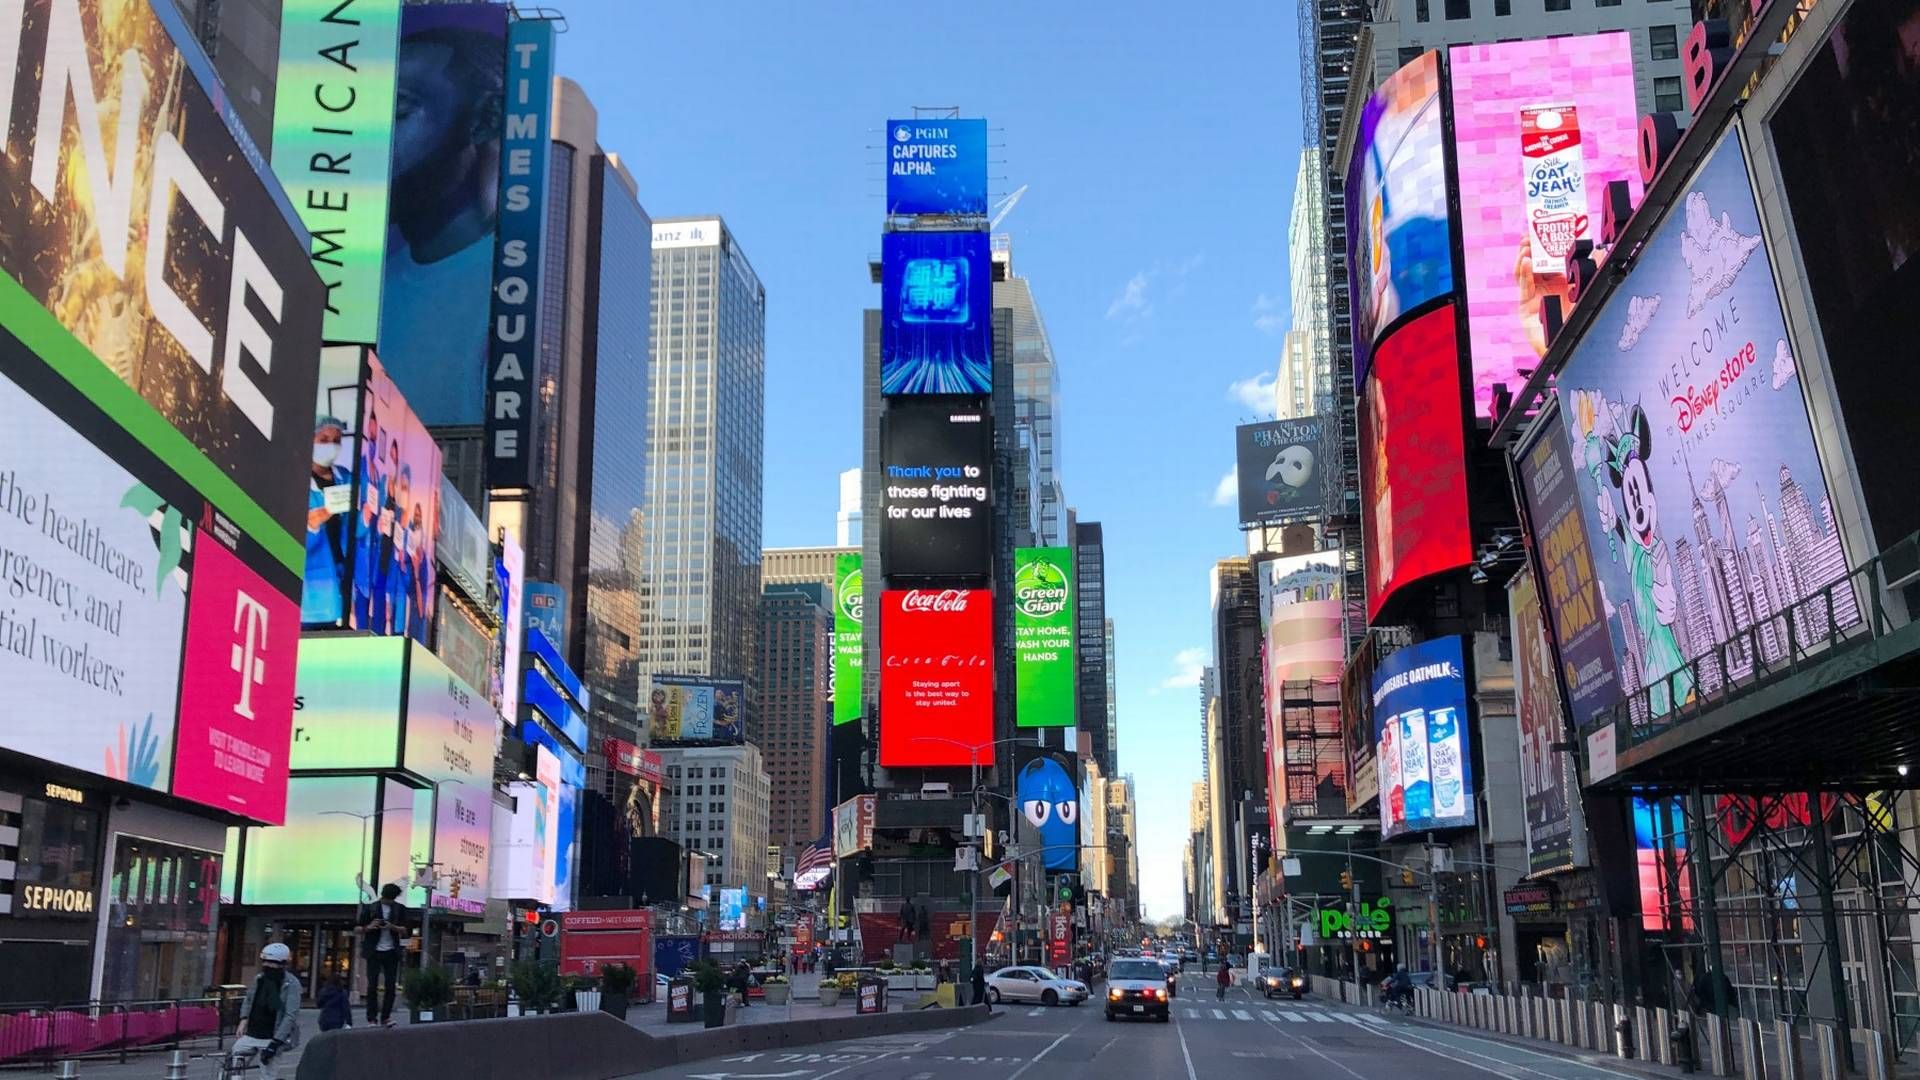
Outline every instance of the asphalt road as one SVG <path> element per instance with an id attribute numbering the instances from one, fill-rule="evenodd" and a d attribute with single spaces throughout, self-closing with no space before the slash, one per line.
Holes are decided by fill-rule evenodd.
<path id="1" fill-rule="evenodd" d="M 1099 998 L 1079 1007 L 1004 1006 L 1005 1016 L 971 1028 L 838 1042 L 784 1051 L 742 1054 L 649 1072 L 645 1077 L 693 1080 L 1118 1080 L 1210 1080 L 1227 1077 L 1301 1076 L 1334 1080 L 1427 1080 L 1495 1076 L 1516 1080 L 1642 1080 L 1641 1075 L 1611 1068 L 1604 1058 L 1573 1059 L 1544 1047 L 1528 1049 L 1453 1030 L 1438 1030 L 1379 1013 L 1315 1000 L 1265 1002 L 1239 988 L 1217 1003 L 1210 988 L 1200 996 L 1175 999 L 1172 1022 L 1106 1022 Z"/>

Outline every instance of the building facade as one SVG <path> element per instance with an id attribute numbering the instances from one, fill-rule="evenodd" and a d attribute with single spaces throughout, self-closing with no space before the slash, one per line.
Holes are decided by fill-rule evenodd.
<path id="1" fill-rule="evenodd" d="M 789 852 L 825 836 L 830 794 L 827 790 L 828 732 L 831 718 L 830 679 L 833 633 L 831 586 L 815 582 L 765 585 L 758 637 L 760 705 L 757 727 L 749 727 L 748 740 L 760 748 L 770 781 L 770 842 Z"/>
<path id="2" fill-rule="evenodd" d="M 1037 545 L 1056 546 L 1067 543 L 1067 507 L 1061 475 L 1061 383 L 1051 342 L 1028 280 L 1013 272 L 1010 237 L 999 236 L 995 238 L 994 259 L 1005 264 L 1004 280 L 994 282 L 994 304 L 1011 312 L 1015 426 L 1030 433 L 1034 478 L 1033 495 Z"/>
<path id="3" fill-rule="evenodd" d="M 1072 534 L 1077 592 L 1076 629 L 1079 666 L 1078 683 L 1078 727 L 1089 741 L 1089 755 L 1099 763 L 1107 776 L 1117 775 L 1117 752 L 1109 707 L 1109 621 L 1106 617 L 1106 585 L 1103 530 L 1100 523 L 1075 521 Z"/>
<path id="4" fill-rule="evenodd" d="M 767 848 L 769 832 L 770 782 L 758 747 L 748 746 L 668 747 L 659 751 L 673 793 L 666 803 L 662 832 L 685 849 L 708 854 L 707 883 L 715 897 L 721 888 L 746 888 L 750 897 L 764 899 L 769 895 Z"/>
<path id="5" fill-rule="evenodd" d="M 838 509 L 836 513 L 836 545 L 845 548 L 858 548 L 862 543 L 861 470 L 854 468 L 842 472 L 838 479 Z"/>
<path id="6" fill-rule="evenodd" d="M 761 506 L 763 465 L 765 291 L 723 219 L 711 217 L 657 219 L 652 230 L 651 405 L 648 414 L 647 557 L 643 590 L 651 605 L 643 614 L 638 663 L 642 679 L 657 672 L 747 678 L 747 712 L 752 718 L 756 693 L 752 682 L 761 585 Z"/>

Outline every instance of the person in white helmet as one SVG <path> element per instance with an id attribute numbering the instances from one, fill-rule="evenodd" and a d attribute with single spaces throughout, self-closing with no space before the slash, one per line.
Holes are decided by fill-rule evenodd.
<path id="1" fill-rule="evenodd" d="M 260 953 L 261 969 L 242 1001 L 241 1020 L 231 1052 L 234 1059 L 242 1060 L 255 1055 L 264 1074 L 273 1077 L 272 1062 L 281 1053 L 299 1042 L 298 1016 L 302 997 L 301 983 L 287 967 L 291 957 L 286 944 L 275 942 L 265 946 Z"/>

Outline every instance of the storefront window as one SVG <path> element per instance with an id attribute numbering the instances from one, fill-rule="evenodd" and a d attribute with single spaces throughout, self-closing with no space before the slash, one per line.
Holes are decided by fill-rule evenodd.
<path id="1" fill-rule="evenodd" d="M 99 812 L 66 803 L 31 799 L 23 801 L 19 844 L 20 856 L 15 878 L 15 895 L 26 895 L 24 884 L 44 885 L 54 893 L 34 892 L 33 897 L 61 897 L 22 905 L 30 911 L 43 906 L 47 911 L 90 915 L 92 899 L 97 890 Z M 80 911 L 78 901 L 67 899 L 85 897 L 85 911 Z"/>
<path id="2" fill-rule="evenodd" d="M 211 984 L 222 862 L 221 854 L 124 835 L 116 838 L 113 878 L 108 889 L 109 915 L 102 997 L 107 1000 L 161 1000 L 202 996 Z"/>

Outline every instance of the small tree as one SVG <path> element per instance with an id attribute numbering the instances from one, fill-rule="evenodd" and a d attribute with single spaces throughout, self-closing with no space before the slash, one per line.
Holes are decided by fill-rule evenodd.
<path id="1" fill-rule="evenodd" d="M 404 981 L 403 994 L 410 1008 L 421 1011 L 434 1011 L 452 1000 L 453 992 L 451 980 L 446 971 L 438 966 L 429 966 L 409 971 Z"/>
<path id="2" fill-rule="evenodd" d="M 690 969 L 695 989 L 703 994 L 720 992 L 725 989 L 725 975 L 719 964 L 710 957 L 695 962 Z"/>
<path id="3" fill-rule="evenodd" d="M 511 982 L 523 1009 L 538 1012 L 549 1011 L 557 1005 L 563 992 L 563 984 L 554 961 L 523 960 L 513 964 Z"/>
<path id="4" fill-rule="evenodd" d="M 637 972 L 632 966 L 620 963 L 612 963 L 602 968 L 601 985 L 604 992 L 612 994 L 626 994 L 631 992 L 637 979 Z"/>

